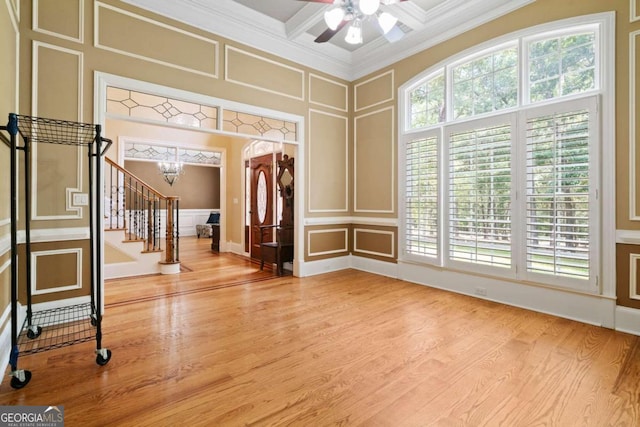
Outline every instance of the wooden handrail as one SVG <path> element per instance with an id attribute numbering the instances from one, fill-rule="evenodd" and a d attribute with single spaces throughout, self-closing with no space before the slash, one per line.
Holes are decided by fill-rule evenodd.
<path id="1" fill-rule="evenodd" d="M 179 262 L 179 196 L 167 196 L 155 189 L 133 174 L 110 159 L 105 157 L 107 168 L 112 168 L 105 173 L 105 185 L 110 187 L 110 199 L 115 196 L 115 209 L 112 201 L 109 207 L 110 211 L 115 213 L 111 216 L 109 229 L 113 229 L 113 220 L 115 216 L 116 229 L 125 229 L 129 240 L 144 240 L 146 251 L 162 251 L 161 244 L 163 234 L 160 227 L 162 212 L 166 213 L 164 239 L 166 239 L 163 264 L 174 264 Z"/>
<path id="2" fill-rule="evenodd" d="M 144 184 L 149 190 L 160 198 L 164 199 L 173 198 L 175 199 L 176 196 L 166 196 L 161 193 L 150 186 L 141 179 L 127 170 L 122 167 L 109 158 L 105 156 L 105 161 L 113 167 L 121 172 L 127 176 L 129 176 Z"/>

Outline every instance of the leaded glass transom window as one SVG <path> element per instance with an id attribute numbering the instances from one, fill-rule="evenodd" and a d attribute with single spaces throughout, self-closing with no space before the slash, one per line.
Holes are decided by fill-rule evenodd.
<path id="1" fill-rule="evenodd" d="M 124 145 L 124 155 L 125 159 L 130 159 L 154 161 L 163 161 L 178 162 L 184 164 L 215 166 L 221 166 L 222 153 L 217 151 L 213 151 L 201 149 L 189 149 L 166 145 L 134 142 L 127 141 Z"/>
<path id="2" fill-rule="evenodd" d="M 205 129 L 217 129 L 218 108 L 210 106 L 129 90 L 112 87 L 107 87 L 107 112 L 118 115 L 165 123 Z"/>

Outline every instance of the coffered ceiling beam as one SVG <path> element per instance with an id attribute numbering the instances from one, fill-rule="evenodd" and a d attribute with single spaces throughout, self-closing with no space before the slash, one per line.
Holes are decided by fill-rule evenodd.
<path id="1" fill-rule="evenodd" d="M 318 3 L 309 3 L 301 9 L 285 23 L 285 31 L 288 39 L 291 40 L 299 37 L 323 19 L 324 13 L 331 5 L 322 5 Z"/>

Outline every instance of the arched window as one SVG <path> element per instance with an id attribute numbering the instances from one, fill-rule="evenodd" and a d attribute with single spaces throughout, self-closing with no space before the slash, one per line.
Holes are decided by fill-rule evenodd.
<path id="1" fill-rule="evenodd" d="M 601 186 L 602 100 L 606 98 L 611 106 L 612 92 L 604 82 L 612 67 L 602 61 L 603 37 L 613 38 L 613 28 L 609 20 L 597 17 L 570 24 L 554 23 L 522 31 L 456 56 L 424 72 L 401 88 L 400 147 L 401 219 L 400 260 L 431 264 L 454 269 L 597 292 L 600 267 L 601 209 L 599 190 Z"/>

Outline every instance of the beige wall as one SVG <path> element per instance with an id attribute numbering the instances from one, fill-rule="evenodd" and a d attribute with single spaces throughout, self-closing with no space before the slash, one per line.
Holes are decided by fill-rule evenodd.
<path id="1" fill-rule="evenodd" d="M 18 35 L 17 18 L 14 7 L 17 3 L 3 2 L 0 5 L 0 50 L 3 54 L 3 65 L 0 69 L 0 125 L 5 126 L 8 121 L 8 113 L 17 112 L 17 68 L 18 52 L 17 45 Z M 10 215 L 10 149 L 0 140 L 0 313 L 3 313 L 10 302 L 10 233 L 9 219 Z M 6 325 L 0 324 L 0 331 Z M 2 131 L 3 135 L 8 136 L 6 132 Z"/>
<path id="2" fill-rule="evenodd" d="M 20 44 L 20 112 L 88 121 L 93 119 L 93 72 L 99 71 L 306 117 L 306 159 L 296 159 L 305 162 L 306 186 L 297 186 L 297 196 L 304 204 L 305 216 L 322 222 L 322 218 L 348 216 L 365 219 L 370 217 L 394 220 L 398 217 L 397 148 L 397 88 L 430 66 L 477 44 L 526 27 L 567 17 L 616 10 L 616 69 L 617 229 L 640 230 L 640 221 L 630 218 L 629 183 L 636 179 L 629 170 L 629 33 L 640 30 L 640 21 L 630 22 L 629 1 L 539 0 L 517 11 L 350 83 L 260 51 L 135 8 L 116 0 L 107 0 L 98 9 L 95 2 L 85 0 L 82 14 L 77 0 L 56 0 L 57 8 L 41 0 L 42 9 L 37 11 L 38 28 L 31 28 L 31 1 L 21 1 Z M 397 259 L 397 229 L 346 223 L 342 225 L 315 225 L 304 228 L 305 259 L 312 260 L 346 255 L 352 251 L 361 256 L 392 262 Z M 227 240 L 241 245 L 242 215 L 241 205 L 242 147 L 246 139 L 232 139 L 228 141 L 205 141 L 201 143 L 226 147 L 227 169 L 222 171 L 228 182 L 226 196 Z M 176 129 L 155 129 L 140 125 L 123 125 L 124 130 L 114 128 L 114 121 L 107 121 L 106 134 L 116 140 L 119 135 L 169 139 Z M 63 192 L 75 183 L 75 177 L 63 175 L 52 189 L 40 182 L 38 197 L 52 202 L 42 205 L 56 213 L 63 211 L 59 204 Z M 0 100 L 0 117 L 15 108 L 11 93 L 15 83 L 15 67 L 0 69 L 0 90 L 11 95 Z M 38 167 L 60 174 L 72 166 L 74 156 L 43 152 Z M 0 42 L 11 54 L 17 36 L 10 23 L 10 10 L 3 6 L 0 15 Z M 82 220 L 35 221 L 34 228 L 57 228 L 83 225 Z M 5 180 L 0 180 L 0 194 L 6 201 L 8 192 Z M 7 165 L 7 150 L 0 146 L 0 161 Z M 5 204 L 0 204 L 0 222 L 7 214 Z M 98 23 L 97 36 L 94 47 L 94 22 Z M 116 145 L 108 154 L 115 158 Z M 344 229 L 347 234 L 347 251 L 344 242 Z M 635 199 L 640 211 L 640 195 Z M 626 255 L 619 253 L 620 262 Z"/>
<path id="3" fill-rule="evenodd" d="M 220 168 L 190 165 L 185 165 L 183 175 L 171 186 L 167 183 L 159 172 L 157 164 L 153 162 L 135 161 L 127 160 L 124 164 L 125 168 L 148 185 L 162 194 L 180 197 L 179 204 L 180 209 L 220 209 Z"/>

